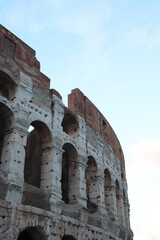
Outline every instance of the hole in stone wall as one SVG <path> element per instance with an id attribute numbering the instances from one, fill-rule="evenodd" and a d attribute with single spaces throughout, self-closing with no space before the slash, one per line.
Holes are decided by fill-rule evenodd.
<path id="1" fill-rule="evenodd" d="M 76 240 L 73 236 L 69 235 L 64 235 L 62 239 L 63 240 Z"/>
<path id="2" fill-rule="evenodd" d="M 0 157 L 1 155 L 2 150 L 4 135 L 4 129 L 5 127 L 3 115 L 0 115 Z"/>
<path id="3" fill-rule="evenodd" d="M 107 124 L 105 120 L 102 120 L 102 132 L 104 136 L 107 136 L 108 133 L 107 128 Z"/>
<path id="4" fill-rule="evenodd" d="M 33 131 L 34 129 L 35 128 L 31 125 L 28 129 L 28 131 L 29 133 Z"/>
<path id="5" fill-rule="evenodd" d="M 103 119 L 102 121 L 102 125 L 103 127 L 106 126 L 106 123 Z"/>
<path id="6" fill-rule="evenodd" d="M 39 187 L 40 187 L 41 168 L 42 160 L 42 140 L 36 129 L 33 129 L 29 134 L 27 138 L 26 154 L 25 158 L 24 177 L 25 182 L 34 186 Z"/>
<path id="7" fill-rule="evenodd" d="M 69 198 L 68 194 L 69 188 L 69 166 L 68 157 L 66 152 L 64 152 L 62 156 L 62 172 L 61 185 L 62 195 L 62 199 L 67 205 L 69 202 Z"/>
<path id="8" fill-rule="evenodd" d="M 111 186 L 111 176 L 109 171 L 107 170 L 109 169 L 105 169 L 104 174 L 105 178 L 104 185 L 105 201 L 105 205 L 107 209 L 108 210 L 112 210 L 111 207 L 111 201 L 110 196 L 111 192 L 110 194 Z"/>
<path id="9" fill-rule="evenodd" d="M 42 229 L 40 228 L 42 227 L 29 227 L 27 228 L 19 234 L 18 238 L 16 239 L 19 240 L 46 240 L 46 237 Z"/>
<path id="10" fill-rule="evenodd" d="M 125 179 L 123 170 L 121 174 L 121 179 L 122 183 L 124 183 L 124 179 Z"/>
<path id="11" fill-rule="evenodd" d="M 0 96 L 6 97 L 8 100 L 12 100 L 14 98 L 16 90 L 16 84 L 14 82 L 5 72 L 1 71 L 0 72 Z"/>
<path id="12" fill-rule="evenodd" d="M 73 137 L 75 137 L 77 135 L 78 125 L 78 124 L 75 118 L 69 113 L 67 113 L 64 117 L 61 125 L 62 125 L 64 133 L 65 132 L 69 135 Z"/>
<path id="13" fill-rule="evenodd" d="M 67 204 L 75 200 L 76 200 L 75 192 L 74 189 L 75 189 L 74 184 L 76 184 L 75 180 L 76 178 L 76 173 L 75 175 L 76 168 L 76 164 L 78 155 L 76 150 L 72 144 L 68 143 L 67 143 L 63 145 L 64 152 L 62 156 L 62 167 L 61 182 L 62 200 Z"/>
<path id="14" fill-rule="evenodd" d="M 119 193 L 120 189 L 118 181 L 116 179 L 116 199 L 120 200 L 119 199 Z"/>
<path id="15" fill-rule="evenodd" d="M 126 200 L 126 196 L 124 188 L 123 190 L 123 200 L 125 203 Z"/>
<path id="16" fill-rule="evenodd" d="M 118 220 L 120 217 L 120 204 L 119 200 L 120 194 L 120 188 L 118 180 L 116 180 L 116 185 L 115 183 L 116 187 L 116 201 L 117 215 Z"/>
<path id="17" fill-rule="evenodd" d="M 45 124 L 39 121 L 33 121 L 31 125 L 28 130 L 29 133 L 27 138 L 26 153 L 25 159 L 24 174 L 24 178 L 25 182 L 31 185 L 38 187 L 40 187 L 41 183 L 41 168 L 44 154 L 45 146 L 50 140 L 50 135 L 49 130 Z"/>

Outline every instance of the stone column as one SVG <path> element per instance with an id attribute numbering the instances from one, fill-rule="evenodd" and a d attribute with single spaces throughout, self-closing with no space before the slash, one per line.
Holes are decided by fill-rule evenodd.
<path id="1" fill-rule="evenodd" d="M 110 209 L 114 217 L 114 219 L 117 219 L 117 212 L 116 197 L 116 190 L 115 186 L 112 185 L 111 187 L 110 194 L 110 199 L 112 202 L 112 207 L 111 205 Z"/>
<path id="2" fill-rule="evenodd" d="M 108 189 L 105 191 L 107 195 L 106 197 L 105 195 L 105 205 L 107 210 L 112 213 L 114 212 L 114 198 L 113 200 L 114 192 L 115 188 L 112 186 L 107 187 L 109 186 L 105 187 Z"/>
<path id="3" fill-rule="evenodd" d="M 119 200 L 119 206 L 118 210 L 119 222 L 122 226 L 125 226 L 124 209 L 123 195 L 121 189 L 120 191 L 119 198 L 118 202 Z"/>
<path id="4" fill-rule="evenodd" d="M 97 195 L 96 199 L 97 197 L 97 204 L 100 208 L 101 207 L 105 208 L 105 204 L 104 191 L 104 177 L 102 175 L 98 175 L 100 176 L 97 176 L 97 183 L 98 189 L 96 190 L 98 190 Z"/>
<path id="5" fill-rule="evenodd" d="M 27 136 L 27 132 L 16 126 L 11 130 L 7 133 L 5 134 L 1 158 L 2 160 L 2 164 L 1 168 L 2 168 L 3 175 L 7 175 L 5 177 L 6 182 L 9 184 L 9 188 L 7 193 L 6 200 L 11 201 L 14 199 L 19 202 L 21 202 L 22 193 L 24 180 L 24 168 L 25 152 L 25 148 Z"/>
<path id="6" fill-rule="evenodd" d="M 73 182 L 74 188 L 71 189 L 74 189 L 76 198 L 76 202 L 77 202 L 83 206 L 85 207 L 87 206 L 86 189 L 86 184 L 85 173 L 86 165 L 84 164 L 82 159 L 84 158 L 83 156 L 79 156 L 78 159 L 78 163 L 77 161 L 76 166 L 75 179 L 74 177 Z"/>
<path id="7" fill-rule="evenodd" d="M 59 200 L 60 202 L 62 197 L 61 194 L 61 171 L 62 159 L 63 149 L 58 148 L 58 146 L 54 145 L 51 147 L 47 147 L 47 148 L 43 150 L 43 155 L 41 173 L 41 188 L 44 189 L 49 190 L 51 197 L 50 195 L 50 199 L 51 205 L 55 205 Z"/>

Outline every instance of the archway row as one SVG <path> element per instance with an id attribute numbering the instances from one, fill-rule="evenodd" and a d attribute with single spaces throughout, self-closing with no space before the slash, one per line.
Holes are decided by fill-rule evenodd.
<path id="1" fill-rule="evenodd" d="M 29 227 L 25 228 L 22 232 L 20 232 L 17 238 L 17 240 L 47 240 L 47 235 L 44 230 L 41 226 L 37 226 L 35 227 Z M 76 238 L 75 238 L 71 235 L 64 235 L 62 238 L 62 240 L 76 240 Z"/>
<path id="2" fill-rule="evenodd" d="M 47 175 L 45 169 L 47 162 L 49 158 L 49 151 L 46 151 L 46 149 L 51 147 L 53 140 L 49 129 L 46 124 L 40 121 L 34 121 L 31 123 L 33 130 L 29 134 L 27 139 L 25 159 L 24 172 L 24 178 L 25 182 L 29 184 L 37 187 L 41 187 L 42 182 Z M 77 176 L 78 164 L 77 166 L 78 158 L 78 154 L 74 146 L 70 143 L 66 143 L 63 147 L 64 152 L 62 158 L 62 170 L 61 183 L 62 199 L 66 204 L 75 202 L 77 198 L 78 193 L 77 192 L 78 187 Z M 86 172 L 85 171 L 86 185 L 86 189 L 87 205 L 88 209 L 92 212 L 96 211 L 98 204 L 99 187 L 98 170 L 97 164 L 95 160 L 92 156 L 88 157 Z M 0 153 L 2 156 L 3 143 L 6 136 L 9 130 L 13 125 L 14 120 L 14 116 L 11 110 L 4 104 L 0 103 Z M 111 211 L 113 206 L 110 195 L 111 189 L 111 176 L 108 170 L 105 170 L 105 180 L 104 184 L 105 188 L 105 200 L 106 208 Z M 118 198 L 119 194 L 119 184 L 117 180 L 116 184 L 116 188 L 117 210 L 119 207 L 119 202 Z M 3 161 L 3 157 L 1 157 L 0 162 L 0 167 L 5 169 L 5 161 Z M 51 161 L 54 159 L 50 159 Z"/>
<path id="3" fill-rule="evenodd" d="M 31 123 L 32 129 L 28 134 L 26 145 L 24 152 L 24 147 L 25 141 L 21 142 L 18 142 L 19 146 L 17 150 L 12 153 L 14 149 L 11 145 L 15 135 L 19 136 L 19 141 L 21 141 L 21 137 L 23 138 L 24 134 L 20 135 L 19 131 L 15 129 L 16 123 L 14 114 L 10 107 L 0 101 L 0 170 L 5 173 L 9 166 L 9 162 L 12 161 L 12 157 L 14 154 L 14 162 L 18 162 L 17 161 L 20 157 L 22 162 L 23 155 L 25 158 L 24 161 L 24 178 L 25 182 L 34 186 L 40 187 L 42 178 L 45 173 L 45 166 L 46 162 L 49 158 L 49 151 L 46 151 L 46 149 L 50 149 L 53 143 L 52 135 L 47 125 L 40 121 L 34 121 Z M 21 151 L 19 148 L 21 145 Z"/>

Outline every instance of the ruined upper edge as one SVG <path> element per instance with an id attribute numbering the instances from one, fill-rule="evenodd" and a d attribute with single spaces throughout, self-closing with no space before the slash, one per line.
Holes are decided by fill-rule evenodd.
<path id="1" fill-rule="evenodd" d="M 10 31 L 4 27 L 4 26 L 0 24 L 0 29 L 1 29 L 3 33 L 9 37 L 10 35 L 12 38 L 12 40 L 16 39 L 18 41 L 23 45 L 23 47 L 33 55 L 35 56 L 36 55 L 36 51 L 24 42 Z"/>
<path id="2" fill-rule="evenodd" d="M 125 164 L 123 152 L 119 141 L 115 133 L 110 125 L 106 119 L 102 114 L 90 100 L 77 88 L 72 90 L 71 94 L 68 95 L 68 109 L 84 118 L 88 126 L 90 126 L 94 131 L 99 133 L 107 144 L 110 145 L 115 155 L 117 156 L 121 163 L 122 168 L 125 169 Z M 48 94 L 55 94 L 58 98 L 62 99 L 61 95 L 54 89 L 50 89 L 50 80 L 47 76 L 40 72 L 40 62 L 36 59 L 35 55 L 36 53 L 34 49 L 33 49 L 16 36 L 2 25 L 0 23 L 0 51 L 2 54 L 4 38 L 5 37 L 9 39 L 16 45 L 15 48 L 14 56 L 13 58 L 15 62 L 17 67 L 17 71 L 21 71 L 29 75 L 32 79 L 33 85 L 41 89 Z M 23 62 L 28 64 L 29 68 L 23 66 Z M 29 69 L 36 69 L 36 71 L 29 71 Z"/>

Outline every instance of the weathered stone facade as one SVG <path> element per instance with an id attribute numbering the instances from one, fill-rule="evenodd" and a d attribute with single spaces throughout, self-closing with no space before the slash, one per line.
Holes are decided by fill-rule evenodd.
<path id="1" fill-rule="evenodd" d="M 7 240 L 82 240 L 107 240 L 111 239 L 118 240 L 132 240 L 133 236 L 129 221 L 129 206 L 123 153 L 119 142 L 113 130 L 105 118 L 83 93 L 78 89 L 74 89 L 68 97 L 68 108 L 64 106 L 61 96 L 56 90 L 50 89 L 50 80 L 40 72 L 40 65 L 35 56 L 35 51 L 2 26 L 0 24 L 0 239 Z"/>

